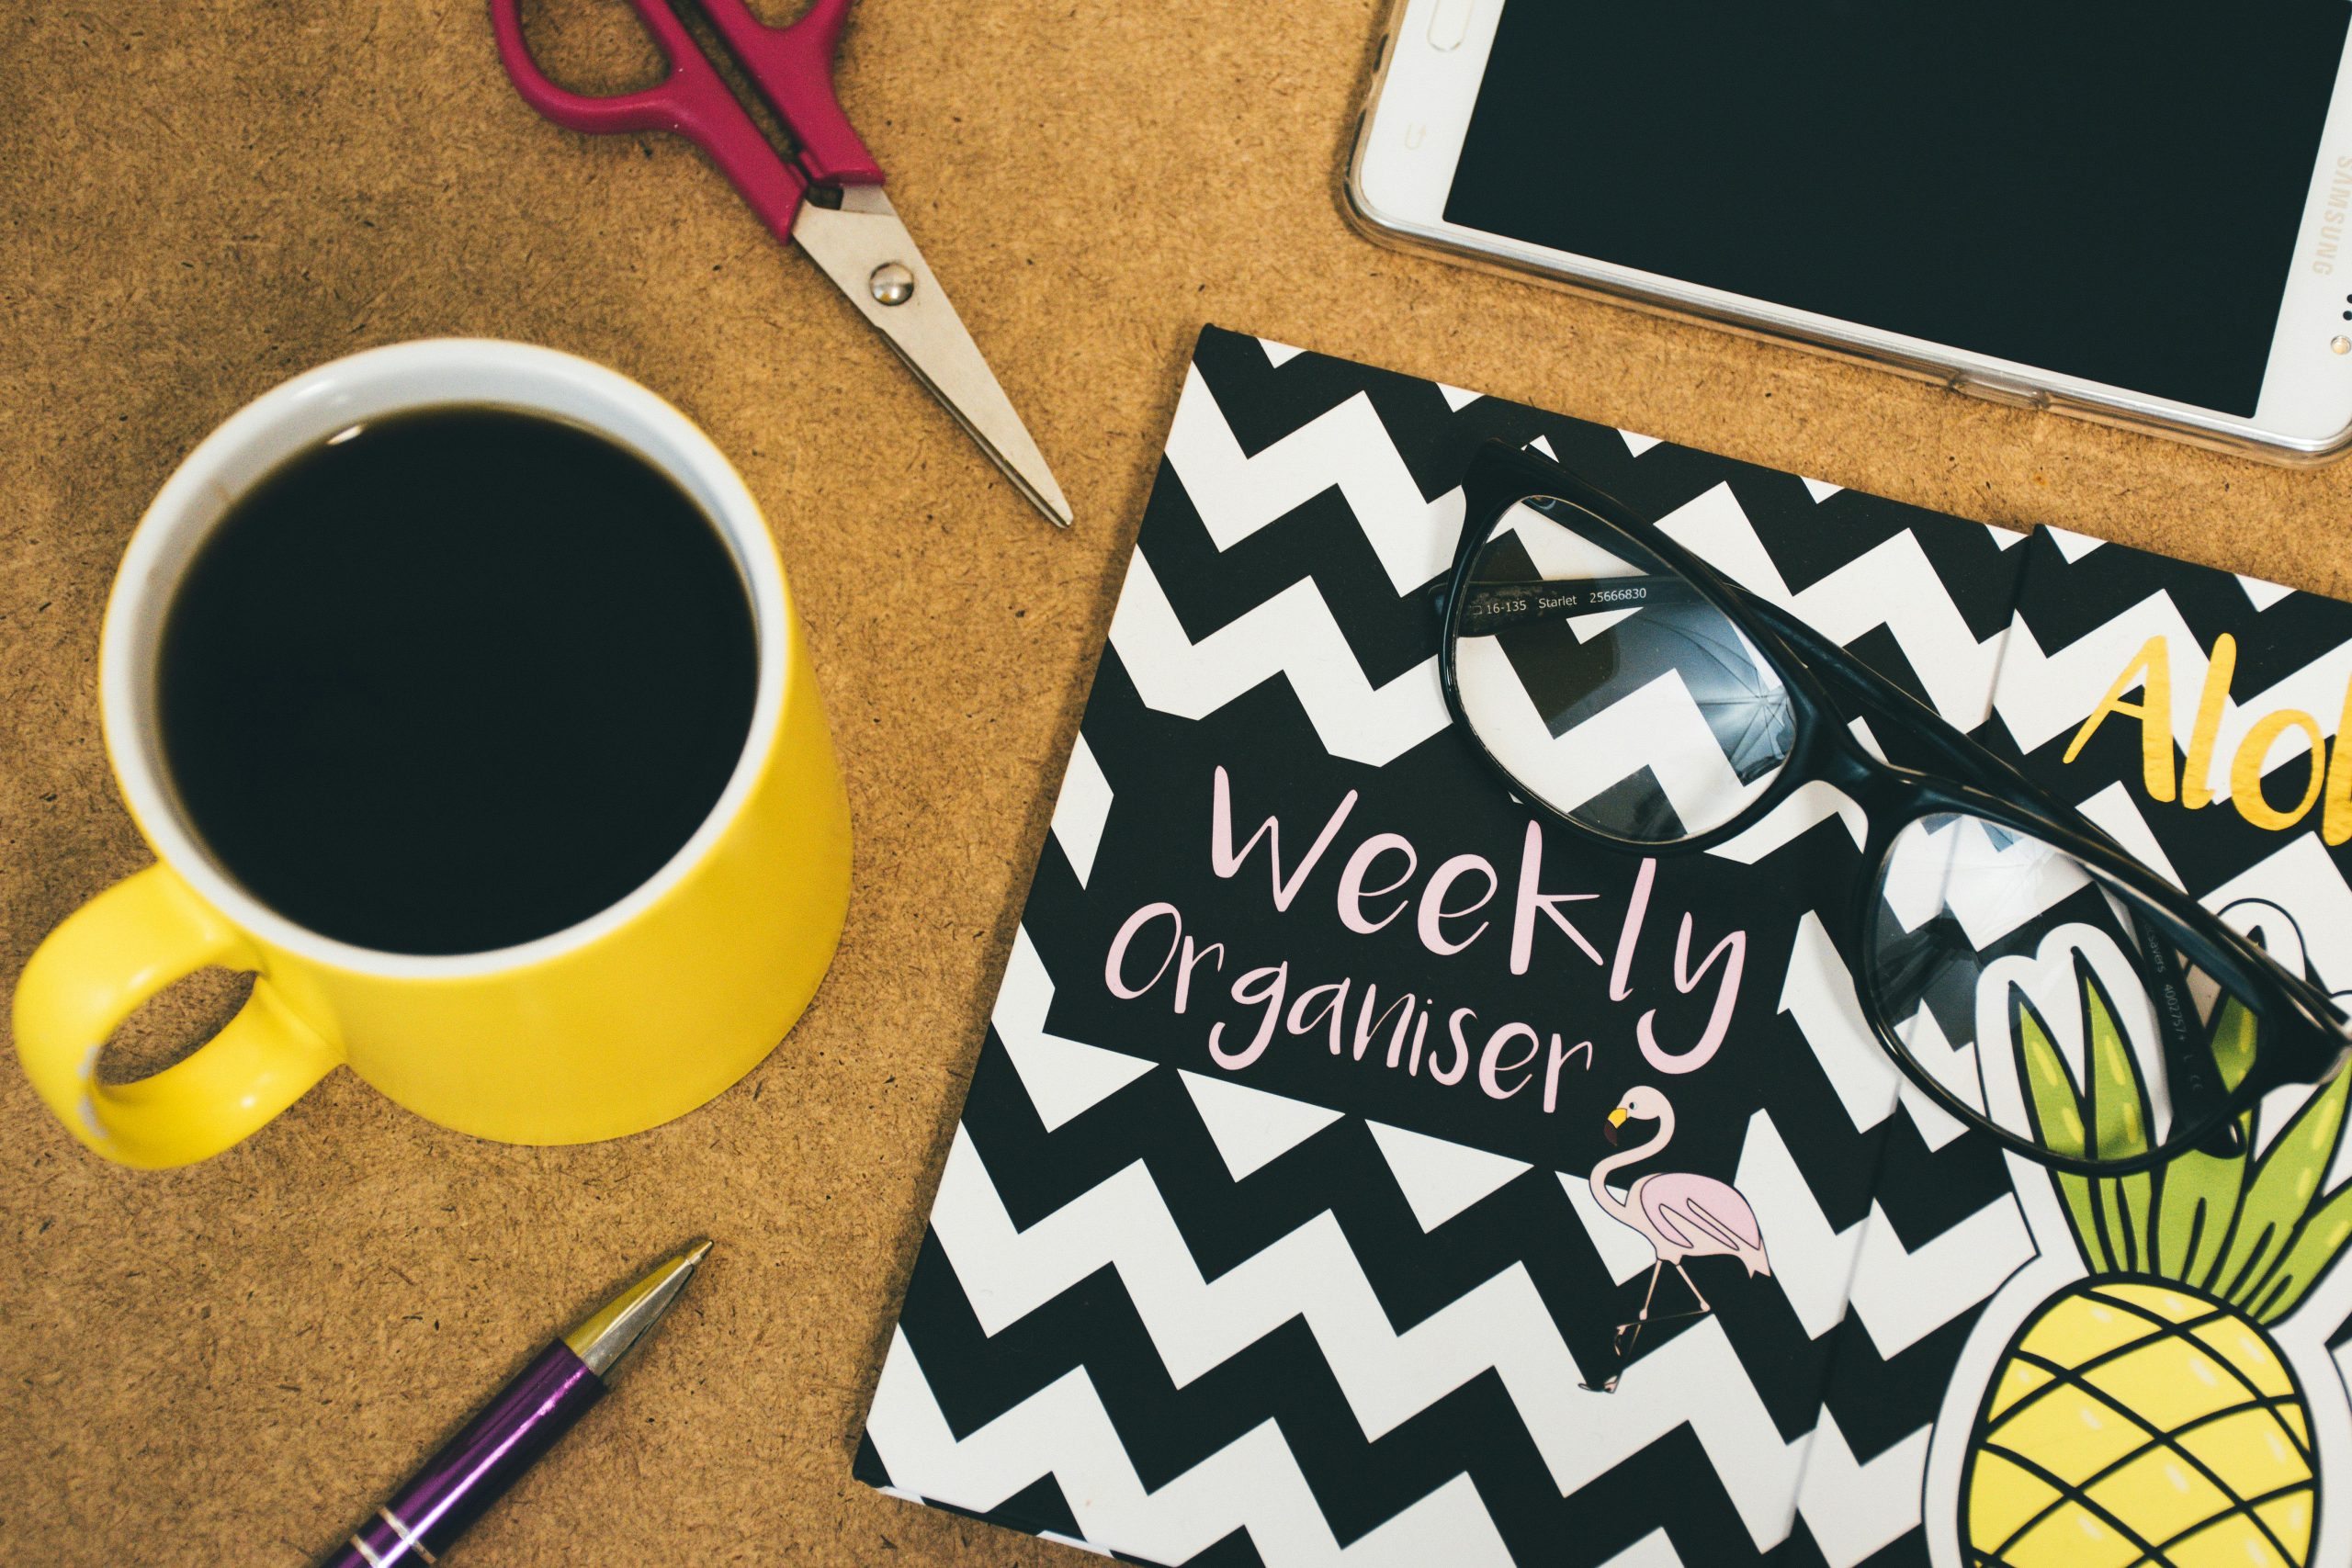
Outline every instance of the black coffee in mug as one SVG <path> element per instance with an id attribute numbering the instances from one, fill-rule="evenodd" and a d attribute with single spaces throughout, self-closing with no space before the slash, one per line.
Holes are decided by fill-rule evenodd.
<path id="1" fill-rule="evenodd" d="M 286 461 L 234 502 L 186 571 L 164 616 L 157 678 L 164 763 L 185 816 L 221 867 L 261 902 L 311 931 L 363 947 L 424 955 L 492 951 L 559 931 L 612 905 L 653 876 L 707 818 L 744 749 L 758 681 L 753 624 L 745 585 L 729 549 L 697 504 L 663 471 L 605 436 L 543 416 L 491 408 L 448 406 L 368 421 Z"/>

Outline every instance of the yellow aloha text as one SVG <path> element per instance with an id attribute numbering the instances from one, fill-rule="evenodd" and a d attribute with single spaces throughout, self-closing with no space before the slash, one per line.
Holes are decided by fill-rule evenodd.
<path id="1" fill-rule="evenodd" d="M 2259 716 L 2240 739 L 2230 763 L 2230 799 L 2245 821 L 2268 830 L 2293 829 L 2323 800 L 2321 825 L 2324 841 L 2335 846 L 2352 839 L 2352 759 L 2346 755 L 2346 739 L 2352 735 L 2352 681 L 2348 682 L 2331 749 L 2315 716 L 2300 709 L 2281 708 Z M 2127 664 L 2073 739 L 2061 760 L 2071 764 L 2109 715 L 2140 721 L 2144 788 L 2152 799 L 2199 810 L 2214 798 L 2208 782 L 2238 650 L 2233 636 L 2220 635 L 2209 660 L 2181 773 L 2176 781 L 2171 675 L 2167 640 L 2162 636 L 2152 637 Z M 2264 793 L 2265 765 L 2283 737 L 2299 736 L 2312 760 L 2300 798 L 2285 806 Z"/>

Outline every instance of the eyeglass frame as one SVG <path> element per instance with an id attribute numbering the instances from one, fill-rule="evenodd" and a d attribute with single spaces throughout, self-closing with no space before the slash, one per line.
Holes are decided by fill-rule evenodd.
<path id="1" fill-rule="evenodd" d="M 1450 716 L 1480 756 L 1529 806 L 1577 835 L 1616 852 L 1656 856 L 1705 853 L 1754 828 L 1806 782 L 1826 781 L 1860 809 L 1868 825 L 1841 947 L 1866 1021 L 1893 1063 L 1941 1110 L 2021 1156 L 2077 1176 L 2122 1177 L 2151 1169 L 2194 1147 L 2233 1153 L 2240 1117 L 2268 1092 L 2290 1084 L 2325 1082 L 2352 1058 L 2352 1030 L 2331 998 L 2132 857 L 2087 818 L 1869 666 L 1790 614 L 1725 579 L 1666 533 L 1561 464 L 1498 439 L 1483 444 L 1465 472 L 1463 533 L 1441 602 L 1440 681 Z M 1895 1030 L 1869 949 L 1879 892 L 1894 843 L 1913 823 L 1939 815 L 1969 815 L 2062 851 L 2138 901 L 2170 929 L 2152 933 L 2135 913 L 2136 956 L 2155 1002 L 2170 1085 L 2185 1067 L 2191 1099 L 2214 1097 L 2196 1080 L 2213 1065 L 2195 1059 L 2201 1046 L 2183 1032 L 2196 1021 L 2181 968 L 2159 936 L 2250 1008 L 2258 1024 L 2254 1058 L 2236 1088 L 2221 1090 L 2222 1105 L 2183 1134 L 2177 1093 L 2169 1134 L 2141 1154 L 2112 1160 L 2064 1155 L 2007 1130 L 1958 1095 L 1914 1058 Z M 1775 778 L 1731 819 L 1664 844 L 1615 835 L 1554 807 L 1496 755 L 1462 703 L 1456 653 L 1477 558 L 1512 508 L 1532 499 L 1565 503 L 1646 552 L 1723 615 L 1780 678 L 1790 703 L 1793 734 Z M 1940 763 L 1940 773 L 1898 764 L 1864 748 L 1828 694 L 1832 681 L 1870 717 Z M 2086 1146 L 2095 1145 L 2097 1129 L 2085 1127 Z"/>

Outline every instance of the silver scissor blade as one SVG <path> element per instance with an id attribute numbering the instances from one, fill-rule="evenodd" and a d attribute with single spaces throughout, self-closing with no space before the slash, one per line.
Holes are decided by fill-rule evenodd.
<path id="1" fill-rule="evenodd" d="M 1027 499 L 1057 526 L 1069 526 L 1072 511 L 1036 446 L 879 186 L 847 186 L 838 209 L 804 202 L 794 223 L 793 237 L 885 339 L 906 365 Z M 896 264 L 910 274 L 910 291 L 896 305 L 882 302 L 889 290 L 876 290 L 876 273 Z"/>

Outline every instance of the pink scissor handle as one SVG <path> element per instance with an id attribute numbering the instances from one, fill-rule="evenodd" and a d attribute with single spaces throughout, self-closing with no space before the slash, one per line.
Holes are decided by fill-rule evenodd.
<path id="1" fill-rule="evenodd" d="M 518 0 L 490 0 L 499 55 L 518 93 L 529 106 L 556 124 L 584 133 L 604 134 L 659 130 L 683 134 L 702 148 L 780 242 L 787 242 L 810 180 L 800 168 L 778 156 L 664 0 L 631 0 L 669 67 L 662 81 L 651 87 L 605 97 L 582 94 L 559 86 L 537 65 L 522 32 Z M 737 31 L 758 34 L 757 46 L 778 62 L 773 64 L 746 56 L 742 63 L 802 146 L 802 159 L 815 174 L 820 166 L 803 136 L 802 123 L 828 135 L 833 153 L 842 152 L 842 136 L 863 162 L 831 179 L 871 184 L 882 177 L 833 98 L 830 77 L 831 49 L 845 17 L 847 0 L 821 0 L 808 15 L 788 28 L 769 29 L 748 14 L 722 24 L 733 46 Z M 794 47 L 795 34 L 809 40 Z"/>
<path id="2" fill-rule="evenodd" d="M 883 183 L 883 173 L 842 108 L 833 87 L 833 63 L 851 0 L 817 0 L 797 21 L 779 28 L 758 22 L 742 0 L 701 0 L 703 8 L 793 137 L 801 165 L 813 183 L 833 186 Z"/>

